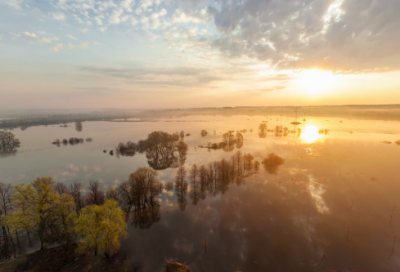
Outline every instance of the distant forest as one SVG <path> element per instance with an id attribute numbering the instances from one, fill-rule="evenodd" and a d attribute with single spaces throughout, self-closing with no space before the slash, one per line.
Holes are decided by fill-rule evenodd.
<path id="1" fill-rule="evenodd" d="M 356 119 L 385 120 L 400 121 L 400 105 L 364 105 L 360 106 L 354 105 L 345 105 L 343 106 L 310 106 L 296 107 L 292 106 L 276 107 L 237 107 L 207 108 L 144 110 L 104 110 L 82 113 L 67 113 L 57 114 L 50 112 L 31 113 L 27 111 L 22 113 L 8 112 L 0 112 L 0 129 L 14 129 L 19 128 L 24 130 L 31 126 L 54 125 L 60 124 L 65 125 L 76 122 L 93 121 L 148 122 L 160 119 L 181 117 L 193 115 L 209 115 L 232 116 L 236 115 L 263 116 L 273 115 L 290 116 L 295 116 L 296 110 L 299 117 L 304 116 L 311 117 L 336 117 Z"/>

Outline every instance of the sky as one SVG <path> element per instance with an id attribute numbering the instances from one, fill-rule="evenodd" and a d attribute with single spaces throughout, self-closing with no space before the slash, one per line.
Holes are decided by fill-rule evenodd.
<path id="1" fill-rule="evenodd" d="M 400 104 L 400 0 L 394 0 L 136 0 L 0 0 L 0 109 L 113 108 L 181 108 L 194 107 L 308 105 L 370 104 Z"/>

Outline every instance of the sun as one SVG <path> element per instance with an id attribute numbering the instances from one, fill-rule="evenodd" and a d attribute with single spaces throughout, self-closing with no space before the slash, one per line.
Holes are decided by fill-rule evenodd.
<path id="1" fill-rule="evenodd" d="M 313 125 L 307 125 L 304 129 L 301 135 L 301 137 L 306 143 L 311 144 L 315 142 L 320 139 L 319 131 L 317 127 Z"/>
<path id="2" fill-rule="evenodd" d="M 331 85 L 334 79 L 334 74 L 330 71 L 315 70 L 317 69 L 313 70 L 307 70 L 303 72 L 302 72 L 301 76 L 299 80 L 300 85 L 304 88 L 307 94 L 311 96 L 315 96 L 319 94 L 321 94 L 327 91 L 327 90 Z"/>

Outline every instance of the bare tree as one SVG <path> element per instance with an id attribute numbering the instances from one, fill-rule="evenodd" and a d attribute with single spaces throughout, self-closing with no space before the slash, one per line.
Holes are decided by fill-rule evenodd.
<path id="1" fill-rule="evenodd" d="M 0 224 L 2 231 L 0 235 L 1 239 L 0 244 L 0 259 L 7 259 L 11 258 L 12 252 L 15 257 L 16 253 L 15 246 L 12 235 L 11 235 L 9 227 L 2 221 L 0 216 Z M 13 193 L 13 188 L 11 184 L 5 184 L 0 182 L 0 215 L 7 215 L 11 212 L 12 208 L 12 203 L 11 201 Z"/>
<path id="2" fill-rule="evenodd" d="M 68 193 L 73 197 L 75 204 L 77 214 L 84 206 L 84 201 L 82 193 L 82 186 L 80 182 L 75 181 L 72 185 L 70 185 L 69 191 Z"/>
<path id="3" fill-rule="evenodd" d="M 187 181 L 185 180 L 186 176 L 186 171 L 184 166 L 180 165 L 177 172 L 175 180 L 175 188 L 177 196 L 178 205 L 181 210 L 185 210 L 187 203 L 186 197 L 188 185 Z"/>
<path id="4" fill-rule="evenodd" d="M 119 195 L 117 189 L 113 188 L 111 188 L 106 191 L 106 197 L 107 201 L 109 199 L 113 199 L 117 201 L 118 202 L 120 202 Z"/>
<path id="5" fill-rule="evenodd" d="M 101 190 L 99 181 L 95 180 L 97 181 L 90 181 L 89 186 L 89 191 L 86 196 L 86 201 L 88 205 L 102 205 L 105 201 L 105 196 L 103 191 Z"/>
<path id="6" fill-rule="evenodd" d="M 131 187 L 129 182 L 127 181 L 126 181 L 122 183 L 117 187 L 117 189 L 120 201 L 122 207 L 121 208 L 128 214 L 131 210 L 131 209 L 134 205 L 134 200 L 132 196 L 131 195 Z"/>
<path id="7" fill-rule="evenodd" d="M 68 194 L 69 192 L 67 186 L 62 183 L 56 183 L 54 186 L 54 190 L 61 196 L 63 194 Z"/>

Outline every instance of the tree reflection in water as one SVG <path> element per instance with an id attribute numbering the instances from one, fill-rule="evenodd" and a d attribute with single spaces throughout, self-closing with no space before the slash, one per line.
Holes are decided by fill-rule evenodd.
<path id="1" fill-rule="evenodd" d="M 186 180 L 185 181 L 186 175 L 186 171 L 183 165 L 180 165 L 177 172 L 175 180 L 175 188 L 177 199 L 178 205 L 181 210 L 185 210 L 187 203 L 186 195 L 187 195 L 188 184 Z"/>
<path id="2" fill-rule="evenodd" d="M 284 164 L 284 159 L 278 156 L 273 153 L 270 153 L 268 157 L 263 160 L 262 163 L 266 171 L 270 174 L 277 174 L 279 166 L 283 164 Z"/>
<path id="3" fill-rule="evenodd" d="M 223 194 L 228 190 L 231 183 L 235 184 L 239 186 L 243 184 L 246 177 L 258 173 L 260 163 L 250 154 L 244 154 L 239 150 L 228 160 L 224 159 L 200 166 L 193 164 L 189 172 L 189 183 L 186 181 L 187 173 L 183 163 L 179 165 L 175 178 L 175 192 L 179 209 L 183 211 L 186 209 L 188 203 L 187 196 L 189 196 L 190 200 L 193 205 L 197 205 L 200 201 L 206 199 L 207 195 L 216 196 L 219 194 Z M 128 181 L 121 184 L 117 189 L 121 207 L 128 213 L 128 218 L 136 228 L 147 229 L 160 220 L 160 204 L 159 197 L 162 191 L 162 184 L 157 180 L 158 173 L 153 169 L 143 167 L 131 174 Z M 272 169 L 276 170 L 279 165 L 283 164 L 283 159 L 271 153 L 263 162 L 265 168 L 268 172 Z"/>
<path id="4" fill-rule="evenodd" d="M 156 170 L 161 170 L 169 168 L 175 168 L 186 161 L 186 157 L 188 148 L 187 144 L 183 140 L 178 133 L 172 134 L 160 131 L 155 131 L 148 135 L 147 140 L 140 140 L 137 144 L 129 141 L 125 144 L 121 142 L 116 149 L 117 156 L 134 156 L 137 152 L 141 153 L 145 152 L 148 163 L 150 167 Z"/>
<path id="5" fill-rule="evenodd" d="M 233 133 L 235 131 L 228 131 L 222 135 L 222 141 L 218 143 L 208 143 L 208 146 L 204 147 L 206 148 L 215 150 L 222 149 L 227 152 L 233 151 L 235 148 L 239 149 L 243 147 L 243 143 L 244 139 L 242 134 L 238 131 L 235 136 Z"/>
<path id="6" fill-rule="evenodd" d="M 124 183 L 119 186 L 119 192 L 122 192 L 123 198 L 121 196 L 122 205 L 127 213 L 128 218 L 134 226 L 143 229 L 151 228 L 152 224 L 160 220 L 160 206 L 158 197 L 161 192 L 160 182 L 157 179 L 158 174 L 155 170 L 143 167 L 142 167 L 130 175 L 128 182 Z"/>

